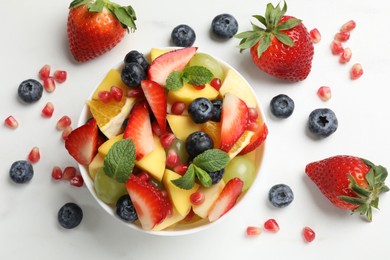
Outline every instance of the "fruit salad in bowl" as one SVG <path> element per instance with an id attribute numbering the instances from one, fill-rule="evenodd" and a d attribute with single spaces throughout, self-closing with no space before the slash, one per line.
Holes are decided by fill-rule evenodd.
<path id="1" fill-rule="evenodd" d="M 200 52 L 195 46 L 177 49 L 167 48 L 154 48 L 146 55 L 134 50 L 129 52 L 121 63 L 109 70 L 88 99 L 79 119 L 79 126 L 70 133 L 65 142 L 65 146 L 71 156 L 79 163 L 81 173 L 87 187 L 98 202 L 108 213 L 134 229 L 161 235 L 187 234 L 202 230 L 216 222 L 234 207 L 256 183 L 263 157 L 268 130 L 256 96 L 246 80 L 233 68 L 224 62 L 208 54 Z"/>

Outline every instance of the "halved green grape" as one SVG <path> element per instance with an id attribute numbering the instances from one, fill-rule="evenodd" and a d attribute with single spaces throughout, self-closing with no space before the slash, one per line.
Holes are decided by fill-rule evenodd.
<path id="1" fill-rule="evenodd" d="M 179 157 L 181 163 L 187 163 L 189 156 L 186 150 L 185 146 L 185 142 L 178 139 L 176 139 L 172 145 L 173 147 L 176 151 Z"/>
<path id="2" fill-rule="evenodd" d="M 225 174 L 224 172 L 223 179 L 226 184 L 230 179 L 236 178 L 234 177 L 240 178 L 243 182 L 244 183 L 243 187 L 243 191 L 245 191 L 252 185 L 255 175 L 255 168 L 254 163 L 252 160 L 245 156 L 236 156 L 229 162 L 225 169 Z"/>
<path id="3" fill-rule="evenodd" d="M 201 66 L 205 67 L 211 71 L 216 78 L 223 79 L 223 70 L 219 62 L 209 55 L 208 54 L 200 53 L 196 53 L 192 58 L 189 63 L 189 66 Z"/>
<path id="4" fill-rule="evenodd" d="M 127 191 L 124 183 L 120 183 L 118 182 L 114 179 L 106 175 L 102 167 L 97 173 L 94 180 L 94 185 L 96 193 L 99 199 L 100 199 L 105 202 L 105 203 L 110 204 L 116 203 L 120 196 L 121 196 L 127 193 Z"/>

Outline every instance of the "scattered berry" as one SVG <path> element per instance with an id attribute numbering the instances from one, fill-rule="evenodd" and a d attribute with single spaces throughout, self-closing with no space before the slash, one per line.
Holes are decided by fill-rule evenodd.
<path id="1" fill-rule="evenodd" d="M 341 54 L 343 52 L 344 48 L 345 47 L 343 47 L 341 42 L 337 41 L 333 40 L 335 41 L 332 41 L 330 48 L 331 47 L 332 54 L 337 55 Z"/>
<path id="2" fill-rule="evenodd" d="M 59 180 L 63 178 L 63 173 L 60 167 L 56 166 L 54 166 L 52 170 L 52 171 L 51 175 L 54 180 Z"/>
<path id="3" fill-rule="evenodd" d="M 143 54 L 135 50 L 133 50 L 126 54 L 126 55 L 124 59 L 124 63 L 126 64 L 134 62 L 134 63 L 138 63 L 146 72 L 149 66 L 149 62 L 148 62 Z"/>
<path id="4" fill-rule="evenodd" d="M 69 203 L 64 204 L 60 209 L 57 216 L 59 224 L 64 228 L 67 229 L 71 229 L 76 227 L 81 223 L 83 216 L 83 212 L 82 210 L 77 204 L 69 202 Z"/>
<path id="5" fill-rule="evenodd" d="M 204 193 L 200 191 L 197 191 L 193 193 L 190 196 L 190 201 L 192 205 L 200 205 L 205 201 L 205 197 Z"/>
<path id="6" fill-rule="evenodd" d="M 214 35 L 218 38 L 223 39 L 227 39 L 231 38 L 237 33 L 238 29 L 238 23 L 237 21 L 232 15 L 228 14 L 220 14 L 215 17 L 212 21 L 211 28 Z"/>
<path id="7" fill-rule="evenodd" d="M 186 104 L 183 102 L 176 102 L 172 105 L 171 109 L 171 113 L 175 115 L 180 115 L 184 113 L 182 112 L 184 112 L 186 108 Z"/>
<path id="8" fill-rule="evenodd" d="M 129 88 L 127 91 L 126 96 L 128 97 L 139 98 L 144 96 L 144 94 L 141 88 Z"/>
<path id="9" fill-rule="evenodd" d="M 332 95 L 331 90 L 331 88 L 327 86 L 321 86 L 317 91 L 317 95 L 319 96 L 321 100 L 326 101 L 330 99 Z"/>
<path id="10" fill-rule="evenodd" d="M 179 157 L 177 153 L 174 149 L 169 149 L 167 153 L 166 161 L 166 165 L 167 167 L 172 169 L 176 166 L 179 165 L 180 161 Z"/>
<path id="11" fill-rule="evenodd" d="M 119 101 L 118 102 L 122 100 L 123 94 L 123 90 L 120 88 L 116 86 L 111 86 L 110 91 L 111 95 L 115 101 Z"/>
<path id="12" fill-rule="evenodd" d="M 188 112 L 191 118 L 195 123 L 199 124 L 204 123 L 211 119 L 213 115 L 213 105 L 211 101 L 206 98 L 200 97 L 202 98 L 197 98 L 192 101 L 189 105 L 188 110 Z"/>
<path id="13" fill-rule="evenodd" d="M 12 164 L 9 172 L 11 180 L 12 180 L 16 183 L 21 184 L 28 182 L 33 178 L 34 172 L 33 167 L 31 163 L 25 160 L 21 160 L 17 161 Z"/>
<path id="14" fill-rule="evenodd" d="M 353 30 L 356 26 L 356 22 L 353 20 L 351 20 L 347 22 L 341 26 L 340 31 L 341 32 L 349 32 Z"/>
<path id="15" fill-rule="evenodd" d="M 157 121 L 155 121 L 151 124 L 152 130 L 152 131 L 155 135 L 160 137 L 163 133 L 163 132 L 160 127 Z"/>
<path id="16" fill-rule="evenodd" d="M 75 167 L 71 166 L 67 166 L 67 168 L 66 166 L 63 172 L 63 179 L 66 180 L 70 180 L 74 177 L 75 177 L 77 173 L 77 169 Z"/>
<path id="17" fill-rule="evenodd" d="M 210 82 L 209 84 L 215 89 L 218 91 L 219 91 L 222 85 L 222 83 L 221 79 L 217 78 L 213 78 Z"/>
<path id="18" fill-rule="evenodd" d="M 222 99 L 214 99 L 216 100 L 212 100 L 211 102 L 213 106 L 212 112 L 212 116 L 211 116 L 210 120 L 216 122 L 220 122 L 221 120 L 222 106 L 223 102 Z"/>
<path id="19" fill-rule="evenodd" d="M 54 80 L 59 83 L 62 83 L 66 81 L 67 77 L 67 72 L 63 70 L 56 70 L 53 75 Z"/>
<path id="20" fill-rule="evenodd" d="M 65 129 L 66 128 L 71 125 L 71 121 L 70 117 L 65 115 L 65 116 L 62 117 L 57 121 L 56 128 L 61 131 Z"/>
<path id="21" fill-rule="evenodd" d="M 352 53 L 350 48 L 345 48 L 341 54 L 339 59 L 340 63 L 344 64 L 345 63 L 349 62 L 352 56 Z"/>
<path id="22" fill-rule="evenodd" d="M 344 42 L 348 40 L 349 40 L 350 36 L 350 33 L 348 32 L 339 32 L 335 34 L 334 39 L 335 40 L 340 42 Z"/>
<path id="23" fill-rule="evenodd" d="M 166 149 L 170 148 L 176 139 L 175 135 L 174 134 L 169 132 L 166 132 L 160 135 L 160 142 L 164 149 Z"/>
<path id="24" fill-rule="evenodd" d="M 209 149 L 212 149 L 214 146 L 213 140 L 211 138 L 208 134 L 202 131 L 198 131 L 189 135 L 186 140 L 185 143 L 186 150 L 189 155 L 193 158 L 200 154 Z"/>
<path id="25" fill-rule="evenodd" d="M 51 69 L 50 65 L 47 64 L 43 66 L 40 70 L 38 74 L 39 78 L 39 79 L 43 80 L 47 79 L 50 75 L 50 71 Z"/>
<path id="26" fill-rule="evenodd" d="M 313 29 L 309 32 L 310 36 L 311 39 L 313 43 L 317 43 L 320 42 L 321 38 L 321 35 L 318 29 L 316 28 Z"/>
<path id="27" fill-rule="evenodd" d="M 257 236 L 261 234 L 261 228 L 259 227 L 252 226 L 248 226 L 246 230 L 246 235 L 249 237 L 253 237 Z"/>
<path id="28" fill-rule="evenodd" d="M 293 191 L 291 189 L 288 185 L 282 184 L 277 184 L 272 187 L 269 191 L 269 200 L 273 206 L 277 207 L 278 208 L 283 208 L 288 206 L 293 201 L 294 197 Z"/>
<path id="29" fill-rule="evenodd" d="M 54 112 L 54 106 L 51 102 L 47 102 L 45 106 L 44 107 L 41 112 L 42 116 L 48 118 L 52 117 L 52 116 Z"/>
<path id="30" fill-rule="evenodd" d="M 196 39 L 196 35 L 194 30 L 189 26 L 184 24 L 182 24 L 177 26 L 172 30 L 171 35 L 171 39 L 172 43 L 176 46 L 183 47 L 189 47 L 193 45 Z"/>
<path id="31" fill-rule="evenodd" d="M 350 78 L 353 80 L 360 78 L 363 74 L 363 69 L 361 65 L 362 64 L 357 63 L 353 65 L 350 72 Z"/>
<path id="32" fill-rule="evenodd" d="M 8 116 L 4 121 L 5 125 L 9 127 L 10 128 L 16 129 L 19 125 L 18 121 L 12 116 Z"/>
<path id="33" fill-rule="evenodd" d="M 131 222 L 131 223 L 137 220 L 138 218 L 135 208 L 129 196 L 129 195 L 126 194 L 119 198 L 116 204 L 116 208 L 115 211 L 118 217 L 123 220 L 127 222 Z"/>
<path id="34" fill-rule="evenodd" d="M 279 231 L 280 229 L 278 224 L 275 219 L 267 219 L 269 220 L 265 221 L 264 226 L 264 230 L 266 230 L 266 231 L 275 233 Z"/>
<path id="35" fill-rule="evenodd" d="M 32 79 L 28 79 L 20 83 L 19 87 L 18 88 L 18 95 L 24 102 L 29 103 L 33 103 L 38 101 L 42 96 L 43 91 L 43 87 L 41 83 L 36 80 Z"/>
<path id="36" fill-rule="evenodd" d="M 56 87 L 55 82 L 53 77 L 49 77 L 43 80 L 43 87 L 44 87 L 46 91 L 50 93 L 54 91 Z"/>
<path id="37" fill-rule="evenodd" d="M 141 83 L 142 80 L 146 78 L 146 73 L 142 66 L 140 64 L 133 62 L 129 63 L 126 63 L 121 72 L 121 77 L 123 82 L 129 87 L 139 87 Z"/>
<path id="38" fill-rule="evenodd" d="M 80 174 L 76 174 L 71 180 L 70 178 L 70 185 L 77 187 L 82 187 L 84 183 L 84 181 L 81 175 Z"/>
<path id="39" fill-rule="evenodd" d="M 175 166 L 173 170 L 174 170 L 174 172 L 178 173 L 178 174 L 183 176 L 186 172 L 188 168 L 188 165 L 186 164 L 180 164 L 182 163 L 178 164 L 179 165 Z"/>
<path id="40" fill-rule="evenodd" d="M 315 135 L 319 137 L 327 137 L 334 133 L 337 130 L 338 126 L 338 122 L 337 118 L 335 114 L 331 109 L 325 108 L 320 108 L 312 111 L 309 116 L 308 123 L 308 129 Z"/>
<path id="41" fill-rule="evenodd" d="M 98 94 L 99 101 L 100 100 L 104 103 L 109 103 L 112 99 L 112 94 L 108 91 L 101 91 Z"/>
<path id="42" fill-rule="evenodd" d="M 62 132 L 62 133 L 61 137 L 63 141 L 66 141 L 70 133 L 72 132 L 73 128 L 70 126 L 66 127 Z"/>
<path id="43" fill-rule="evenodd" d="M 293 113 L 295 106 L 294 101 L 288 96 L 284 94 L 281 94 L 276 96 L 271 100 L 270 105 L 271 112 L 275 117 L 280 118 L 288 118 Z"/>
<path id="44" fill-rule="evenodd" d="M 304 227 L 302 232 L 304 241 L 309 243 L 313 241 L 315 239 L 315 235 L 316 235 L 314 231 L 309 227 Z"/>
<path id="45" fill-rule="evenodd" d="M 207 172 L 210 177 L 211 177 L 212 183 L 212 184 L 216 184 L 219 183 L 223 176 L 225 171 L 225 169 L 221 169 L 221 170 L 213 172 Z"/>
<path id="46" fill-rule="evenodd" d="M 28 155 L 28 161 L 32 163 L 37 163 L 40 159 L 40 152 L 38 147 L 33 147 L 29 154 Z"/>

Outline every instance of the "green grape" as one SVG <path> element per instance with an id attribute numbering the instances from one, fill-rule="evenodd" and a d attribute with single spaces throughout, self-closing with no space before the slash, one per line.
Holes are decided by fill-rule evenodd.
<path id="1" fill-rule="evenodd" d="M 219 62 L 209 55 L 208 54 L 200 53 L 196 53 L 192 58 L 189 63 L 189 66 L 201 66 L 205 67 L 211 71 L 216 78 L 223 79 L 223 70 Z"/>
<path id="2" fill-rule="evenodd" d="M 225 169 L 225 171 L 223 177 L 224 182 L 226 183 L 231 179 L 236 177 L 241 179 L 244 183 L 243 187 L 243 191 L 245 191 L 252 185 L 255 175 L 255 171 L 254 162 L 250 159 L 248 157 L 242 156 L 236 156 L 229 162 Z"/>
<path id="3" fill-rule="evenodd" d="M 185 142 L 178 139 L 177 138 L 173 144 L 173 147 L 176 151 L 178 154 L 181 163 L 187 163 L 189 155 L 188 154 L 185 147 Z"/>
<path id="4" fill-rule="evenodd" d="M 106 175 L 102 167 L 97 173 L 94 180 L 94 185 L 96 193 L 99 199 L 108 204 L 111 204 L 116 203 L 120 196 L 121 196 L 127 193 L 127 191 L 124 183 L 120 183 L 118 182 L 114 179 Z"/>

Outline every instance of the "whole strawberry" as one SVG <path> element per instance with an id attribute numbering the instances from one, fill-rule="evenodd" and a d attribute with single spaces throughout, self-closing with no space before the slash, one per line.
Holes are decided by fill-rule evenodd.
<path id="1" fill-rule="evenodd" d="M 105 53 L 113 48 L 123 39 L 128 28 L 132 30 L 136 29 L 135 23 L 136 17 L 134 10 L 131 6 L 121 6 L 108 0 L 75 0 L 70 4 L 68 18 L 67 29 L 69 49 L 76 61 L 83 62 L 93 59 Z"/>
<path id="2" fill-rule="evenodd" d="M 252 16 L 257 19 L 265 28 L 252 24 L 252 31 L 248 31 L 237 34 L 235 37 L 241 39 L 239 46 L 241 52 L 249 48 L 254 64 L 265 72 L 277 78 L 294 82 L 305 80 L 311 70 L 311 66 L 314 53 L 314 47 L 308 31 L 300 20 L 290 16 L 285 16 L 288 7 L 285 3 L 283 9 L 280 8 L 279 4 L 275 7 L 269 2 L 264 16 L 256 15 Z"/>
<path id="3" fill-rule="evenodd" d="M 310 163 L 306 166 L 305 171 L 308 176 L 317 186 L 326 197 L 336 206 L 342 209 L 351 210 L 367 217 L 370 222 L 372 219 L 372 208 L 378 208 L 379 198 L 379 194 L 389 191 L 389 189 L 384 183 L 388 174 L 386 169 L 382 166 L 377 166 L 367 160 L 352 156 L 346 155 L 338 155 L 315 162 Z"/>

